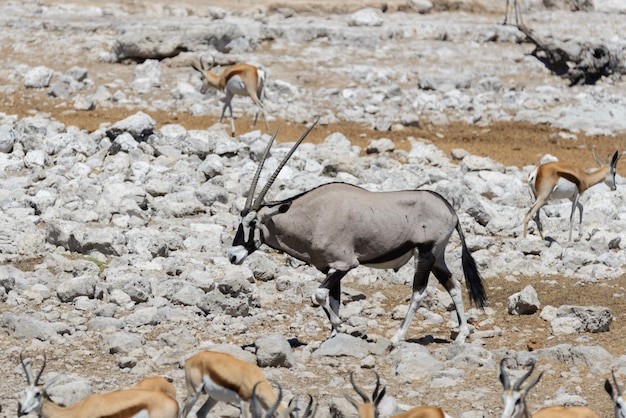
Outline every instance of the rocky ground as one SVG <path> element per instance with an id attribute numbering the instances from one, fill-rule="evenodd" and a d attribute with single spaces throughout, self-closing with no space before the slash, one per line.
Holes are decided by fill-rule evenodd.
<path id="1" fill-rule="evenodd" d="M 543 213 L 550 241 L 540 241 L 533 227 L 527 241 L 521 237 L 521 222 L 530 202 L 525 176 L 546 153 L 586 168 L 595 167 L 592 148 L 602 157 L 624 148 L 626 137 L 626 82 L 610 76 L 593 85 L 572 86 L 543 68 L 517 28 L 501 25 L 503 5 L 489 2 L 438 2 L 425 13 L 418 2 L 383 2 L 301 0 L 285 2 L 185 2 L 174 6 L 164 2 L 108 2 L 14 1 L 1 4 L 0 118 L 2 233 L 0 237 L 0 315 L 3 380 L 0 384 L 2 416 L 13 416 L 24 380 L 18 353 L 48 358 L 45 380 L 61 375 L 50 390 L 57 400 L 69 404 L 86 395 L 129 386 L 147 374 L 173 377 L 180 402 L 184 399 L 182 362 L 198 350 L 216 347 L 259 362 L 269 359 L 279 367 L 263 367 L 267 375 L 286 389 L 286 397 L 310 393 L 321 401 L 320 417 L 353 413 L 341 394 L 352 392 L 347 376 L 355 369 L 362 385 L 371 388 L 375 369 L 388 387 L 384 416 L 421 403 L 442 406 L 454 417 L 498 416 L 501 412 L 498 361 L 508 355 L 511 372 L 518 376 L 531 355 L 546 374 L 528 399 L 532 409 L 551 404 L 587 404 L 604 417 L 614 412 L 602 385 L 613 367 L 620 381 L 626 381 L 624 288 L 626 284 L 624 163 L 618 166 L 618 191 L 599 185 L 585 195 L 584 235 L 580 241 L 567 243 L 569 203 L 553 204 Z M 326 181 L 348 181 L 377 191 L 418 187 L 438 191 L 453 202 L 486 285 L 490 304 L 486 311 L 471 310 L 474 335 L 465 345 L 452 343 L 449 304 L 441 287 L 433 283 L 428 302 L 415 318 L 406 342 L 393 348 L 388 341 L 398 327 L 410 293 L 411 265 L 396 273 L 359 268 L 344 279 L 343 315 L 356 336 L 324 343 L 329 333 L 326 317 L 309 300 L 322 274 L 268 249 L 237 268 L 225 259 L 256 155 L 268 136 L 250 127 L 255 108 L 248 98 L 234 98 L 237 135 L 231 139 L 228 124 L 218 124 L 221 93 L 198 94 L 199 80 L 189 65 L 204 53 L 213 54 L 220 65 L 243 61 L 259 64 L 269 72 L 265 103 L 271 131 L 280 125 L 279 142 L 291 142 L 319 115 L 320 122 L 272 189 L 271 198 L 286 197 Z M 524 22 L 543 37 L 560 40 L 569 48 L 600 41 L 622 57 L 626 47 L 624 11 L 611 1 L 597 1 L 597 11 L 580 12 L 543 8 L 529 1 Z M 528 315 L 509 314 L 507 298 L 531 285 L 540 308 Z M 446 256 L 456 277 L 461 277 L 458 239 L 452 239 Z M 555 310 L 565 305 L 585 307 L 588 315 L 582 318 Z M 237 416 L 237 409 L 220 406 L 214 411 L 221 416 Z"/>

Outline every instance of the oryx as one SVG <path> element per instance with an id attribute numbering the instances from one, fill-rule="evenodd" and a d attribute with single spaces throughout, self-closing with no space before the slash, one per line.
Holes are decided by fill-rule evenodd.
<path id="1" fill-rule="evenodd" d="M 353 185 L 342 183 L 328 183 L 282 201 L 264 203 L 264 197 L 278 174 L 298 146 L 316 124 L 312 125 L 295 144 L 279 165 L 254 201 L 253 196 L 260 173 L 276 134 L 270 140 L 253 179 L 232 246 L 227 250 L 230 263 L 241 264 L 247 256 L 265 244 L 312 265 L 327 276 L 314 295 L 323 308 L 333 327 L 332 334 L 346 331 L 339 316 L 340 296 L 340 280 L 351 270 L 360 265 L 397 270 L 415 256 L 416 260 L 412 295 L 407 315 L 391 341 L 398 342 L 404 339 L 411 321 L 425 296 L 430 271 L 449 293 L 455 305 L 460 327 L 457 341 L 464 341 L 470 332 L 466 319 L 459 282 L 453 278 L 445 262 L 445 248 L 454 230 L 458 232 L 462 247 L 462 264 L 471 302 L 482 308 L 487 300 L 482 281 L 473 258 L 468 250 L 458 217 L 450 203 L 437 193 L 425 190 L 412 190 L 389 192 L 371 192 Z"/>

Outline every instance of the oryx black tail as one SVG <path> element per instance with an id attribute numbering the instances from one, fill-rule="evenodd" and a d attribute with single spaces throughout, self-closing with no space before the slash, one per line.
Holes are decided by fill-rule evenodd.
<path id="1" fill-rule="evenodd" d="M 478 271 L 475 261 L 467 247 L 464 235 L 459 221 L 457 222 L 456 229 L 459 235 L 462 246 L 462 265 L 471 303 L 475 303 L 478 308 L 483 308 L 488 302 L 482 279 Z"/>

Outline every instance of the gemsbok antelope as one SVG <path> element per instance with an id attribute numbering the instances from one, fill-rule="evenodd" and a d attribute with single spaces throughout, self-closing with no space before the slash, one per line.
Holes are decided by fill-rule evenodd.
<path id="1" fill-rule="evenodd" d="M 243 416 L 249 418 L 249 404 L 253 390 L 256 386 L 255 396 L 264 409 L 268 410 L 274 406 L 276 416 L 280 418 L 287 418 L 291 411 L 279 400 L 259 367 L 226 353 L 207 351 L 201 351 L 185 361 L 185 376 L 187 391 L 187 396 L 181 417 L 186 418 L 201 394 L 205 393 L 209 397 L 196 413 L 198 418 L 205 418 L 208 413 L 219 401 L 239 404 Z"/>
<path id="2" fill-rule="evenodd" d="M 377 379 L 375 388 L 371 400 L 365 392 L 356 385 L 353 378 L 353 373 L 351 373 L 350 380 L 354 389 L 361 397 L 364 402 L 358 402 L 349 395 L 345 395 L 346 399 L 358 410 L 359 418 L 377 418 L 379 415 L 378 407 L 385 393 L 385 387 L 380 391 L 380 382 L 378 374 L 375 375 Z M 452 418 L 440 408 L 431 406 L 417 406 L 403 413 L 394 415 L 390 418 Z"/>
<path id="3" fill-rule="evenodd" d="M 620 157 L 619 151 L 616 150 L 609 164 L 608 155 L 604 164 L 594 152 L 594 157 L 600 167 L 594 171 L 588 172 L 574 165 L 557 161 L 542 164 L 530 173 L 528 182 L 531 194 L 535 200 L 531 207 L 525 215 L 523 227 L 523 236 L 526 237 L 529 219 L 534 218 L 542 240 L 544 237 L 539 213 L 542 206 L 546 204 L 548 200 L 559 199 L 569 199 L 573 202 L 570 215 L 569 242 L 572 238 L 573 220 L 576 207 L 579 211 L 579 240 L 582 236 L 583 206 L 579 199 L 586 190 L 602 182 L 606 184 L 612 191 L 616 190 L 616 166 Z"/>
<path id="4" fill-rule="evenodd" d="M 456 341 L 465 341 L 470 332 L 464 309 L 460 285 L 453 277 L 445 262 L 445 248 L 454 230 L 459 234 L 462 250 L 462 265 L 471 302 L 482 308 L 487 300 L 482 281 L 473 258 L 467 247 L 459 219 L 450 203 L 437 193 L 425 190 L 410 190 L 390 192 L 371 192 L 353 185 L 342 183 L 325 184 L 288 199 L 276 202 L 264 202 L 265 195 L 280 171 L 299 145 L 315 125 L 315 122 L 295 144 L 276 169 L 256 199 L 252 201 L 259 176 L 277 132 L 271 138 L 252 181 L 233 243 L 227 253 L 231 263 L 240 264 L 263 244 L 286 253 L 313 266 L 327 276 L 315 293 L 315 300 L 322 306 L 332 325 L 331 336 L 346 330 L 339 316 L 341 280 L 349 271 L 360 265 L 377 268 L 397 270 L 415 256 L 416 261 L 411 300 L 406 317 L 392 339 L 395 344 L 404 339 L 411 322 L 425 295 L 430 271 L 449 293 L 455 306 L 460 328 Z"/>
<path id="5" fill-rule="evenodd" d="M 543 408 L 531 415 L 526 403 L 526 397 L 530 390 L 538 383 L 542 376 L 543 372 L 539 374 L 534 378 L 523 388 L 521 386 L 533 373 L 535 365 L 535 360 L 531 359 L 531 368 L 511 386 L 509 378 L 504 368 L 505 358 L 500 361 L 500 380 L 503 386 L 504 390 L 502 397 L 504 406 L 501 418 L 600 418 L 592 410 L 587 407 L 581 406 L 566 407 L 560 406 L 552 406 Z"/>
<path id="6" fill-rule="evenodd" d="M 612 369 L 611 373 L 615 387 L 615 392 L 608 378 L 605 382 L 605 389 L 610 396 L 614 404 L 615 418 L 626 418 L 626 405 L 623 398 L 621 389 L 616 379 L 614 371 Z"/>
<path id="7" fill-rule="evenodd" d="M 93 394 L 70 406 L 65 407 L 55 404 L 48 395 L 43 385 L 39 381 L 46 364 L 46 357 L 44 356 L 43 365 L 34 380 L 30 364 L 26 365 L 20 353 L 20 358 L 27 380 L 27 386 L 18 404 L 18 416 L 26 415 L 35 412 L 39 417 L 48 418 L 93 418 L 110 417 L 129 418 L 133 417 L 160 418 L 178 418 L 179 408 L 177 400 L 167 394 L 159 391 L 139 389 L 138 388 L 114 391 L 101 394 Z"/>
<path id="8" fill-rule="evenodd" d="M 253 126 L 255 128 L 260 110 L 263 114 L 266 130 L 269 131 L 265 110 L 262 102 L 264 95 L 264 90 L 266 78 L 266 72 L 250 64 L 236 64 L 225 67 L 219 76 L 211 71 L 215 64 L 214 57 L 211 65 L 207 70 L 201 58 L 199 59 L 201 68 L 192 64 L 192 68 L 198 72 L 202 81 L 200 92 L 204 95 L 210 86 L 225 92 L 224 104 L 219 122 L 222 122 L 226 109 L 229 108 L 231 123 L 231 135 L 234 136 L 235 132 L 235 126 L 231 101 L 235 95 L 244 96 L 249 96 L 258 108 L 254 119 Z"/>

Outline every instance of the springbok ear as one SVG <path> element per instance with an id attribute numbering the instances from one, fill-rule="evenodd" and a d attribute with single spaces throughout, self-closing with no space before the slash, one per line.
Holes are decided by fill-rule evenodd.
<path id="1" fill-rule="evenodd" d="M 614 166 L 616 165 L 620 157 L 619 151 L 616 151 L 613 156 L 612 158 L 611 165 Z"/>
<path id="2" fill-rule="evenodd" d="M 606 391 L 610 396 L 613 401 L 615 398 L 613 393 L 613 389 L 611 384 L 609 380 L 607 378 L 605 381 L 604 387 Z"/>

